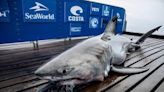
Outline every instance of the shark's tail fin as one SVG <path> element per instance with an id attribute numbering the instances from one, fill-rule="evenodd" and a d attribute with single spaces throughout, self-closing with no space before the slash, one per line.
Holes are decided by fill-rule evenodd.
<path id="1" fill-rule="evenodd" d="M 158 30 L 161 26 L 159 26 L 149 31 L 145 34 L 141 36 L 141 38 L 136 41 L 135 44 L 140 44 L 144 42 L 147 37 L 148 39 L 148 35 L 149 36 L 154 32 Z"/>
<path id="2" fill-rule="evenodd" d="M 109 37 L 115 35 L 116 34 L 115 29 L 118 17 L 116 16 L 114 16 L 108 23 L 103 34 L 101 38 L 103 40 L 108 40 Z"/>

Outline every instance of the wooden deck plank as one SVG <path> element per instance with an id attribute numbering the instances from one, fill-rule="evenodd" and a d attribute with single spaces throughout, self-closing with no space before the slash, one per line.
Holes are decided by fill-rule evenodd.
<path id="1" fill-rule="evenodd" d="M 163 77 L 162 82 L 155 91 L 156 92 L 163 92 L 164 90 L 164 79 Z M 153 91 L 152 90 L 152 92 L 153 92 Z"/>
<path id="2" fill-rule="evenodd" d="M 26 76 L 20 77 L 13 79 L 8 80 L 1 82 L 0 89 L 5 88 L 11 86 L 12 86 L 23 83 L 27 81 L 31 81 L 32 80 L 37 79 L 37 77 L 33 75 L 28 75 Z"/>
<path id="3" fill-rule="evenodd" d="M 41 63 L 44 62 L 45 62 L 52 57 L 51 55 L 49 56 L 45 56 L 37 58 L 30 59 L 17 62 L 10 65 L 11 64 L 7 65 L 7 64 L 3 66 L 0 67 L 0 71 L 6 70 L 7 71 L 16 69 L 23 68 L 27 66 L 33 65 L 33 64 L 41 62 Z M 2 73 L 3 72 L 0 73 L 1 75 Z"/>
<path id="4" fill-rule="evenodd" d="M 152 74 L 143 81 L 141 83 L 131 90 L 131 92 L 151 92 L 151 91 L 160 81 L 164 76 L 164 65 L 162 66 L 158 69 Z"/>
<path id="5" fill-rule="evenodd" d="M 23 83 L 12 86 L 8 87 L 4 89 L 0 89 L 0 92 L 21 92 L 25 89 L 29 88 L 33 87 L 32 88 L 36 86 L 34 85 L 41 85 L 39 84 L 43 85 L 43 83 L 48 83 L 42 80 L 41 81 L 37 80 L 33 80 L 31 81 L 30 81 Z"/>
<path id="6" fill-rule="evenodd" d="M 20 73 L 15 74 L 11 75 L 8 75 L 1 77 L 0 82 L 1 82 L 14 79 L 19 78 L 26 76 L 30 76 L 34 74 L 32 73 L 22 72 Z"/>
<path id="7" fill-rule="evenodd" d="M 42 84 L 44 85 L 40 85 L 27 90 L 23 90 L 22 92 L 36 92 L 41 88 L 45 87 L 46 84 Z"/>
<path id="8" fill-rule="evenodd" d="M 131 58 L 132 59 L 128 60 L 125 62 L 125 66 L 129 66 L 135 63 L 136 63 L 141 60 L 146 58 L 150 56 L 152 56 L 157 53 L 164 50 L 164 47 L 161 47 L 154 49 L 146 53 L 140 53 L 137 57 Z M 137 61 L 136 62 L 136 58 L 139 58 L 139 60 Z"/>
<path id="9" fill-rule="evenodd" d="M 59 47 L 65 45 L 74 44 L 72 43 L 77 43 L 84 40 L 85 39 L 87 38 L 82 38 L 84 39 L 77 39 L 69 41 L 63 41 L 65 40 L 62 41 L 54 42 L 42 45 L 39 45 L 39 49 L 44 49 L 48 48 Z M 2 50 L 4 51 L 0 50 L 0 55 L 8 55 L 12 54 L 19 53 L 26 51 L 33 51 L 34 50 L 33 47 L 28 47 L 24 48 L 12 49 L 6 50 Z"/>
<path id="10" fill-rule="evenodd" d="M 1 76 L 1 80 L 0 81 L 5 81 L 11 79 L 13 79 L 19 77 L 33 74 L 33 73 L 40 65 L 32 67 L 30 67 L 26 68 L 21 70 L 21 69 L 17 71 L 10 73 L 9 73 L 5 75 Z"/>
<path id="11" fill-rule="evenodd" d="M 140 62 L 137 62 L 131 65 L 129 65 L 125 63 L 125 66 L 136 67 L 143 67 L 153 62 L 159 58 L 164 56 L 164 50 L 161 50 L 161 51 L 154 54 L 148 57 L 144 58 L 141 60 L 143 62 L 138 61 Z M 151 67 L 150 66 L 150 68 L 151 68 Z"/>
<path id="12" fill-rule="evenodd" d="M 18 68 L 9 70 L 6 70 L 6 73 L 4 70 L 1 74 L 1 76 L 7 75 L 11 73 L 13 74 L 14 73 L 22 71 L 21 70 L 25 71 L 24 70 L 26 71 L 28 69 L 29 71 L 31 67 L 32 68 L 35 66 L 39 66 L 46 62 L 45 60 L 41 61 L 40 61 L 28 64 L 27 65 L 25 64 Z M 20 68 L 21 68 L 21 69 L 20 70 Z"/>
<path id="13" fill-rule="evenodd" d="M 162 43 L 154 45 L 151 45 L 148 47 L 143 48 L 145 47 L 141 47 L 141 50 L 139 50 L 129 55 L 126 60 L 128 60 L 141 54 L 148 52 L 157 48 L 163 47 L 164 45 L 163 41 Z"/>
<path id="14" fill-rule="evenodd" d="M 53 48 L 45 49 L 37 50 L 26 52 L 16 53 L 12 55 L 0 56 L 0 60 L 1 60 L 0 64 L 13 62 L 16 61 L 21 61 L 22 60 L 35 58 L 47 55 L 51 55 L 56 53 L 59 54 L 59 52 L 60 52 L 66 49 L 65 47 L 55 47 L 57 48 Z"/>
<path id="15" fill-rule="evenodd" d="M 152 42 L 145 43 L 144 41 L 145 44 L 141 44 L 141 47 L 144 48 L 151 46 L 153 46 L 163 43 L 163 41 L 155 41 L 157 42 L 152 41 Z"/>
<path id="16" fill-rule="evenodd" d="M 12 63 L 9 61 L 21 61 L 22 59 L 26 59 L 37 58 L 37 56 L 49 55 L 54 53 L 60 51 L 60 52 L 65 50 L 71 47 L 76 44 L 77 44 L 77 41 L 72 41 L 70 42 L 69 42 L 66 44 L 63 43 L 62 45 L 60 44 L 59 46 L 55 46 L 49 47 L 48 46 L 44 48 L 42 48 L 38 50 L 30 50 L 22 51 L 16 50 L 18 51 L 19 51 L 19 52 L 11 54 L 0 55 L 0 62 L 1 60 L 0 64 L 3 65 L 3 61 L 5 63 L 9 62 L 7 63 Z M 58 44 L 57 42 L 56 44 Z"/>

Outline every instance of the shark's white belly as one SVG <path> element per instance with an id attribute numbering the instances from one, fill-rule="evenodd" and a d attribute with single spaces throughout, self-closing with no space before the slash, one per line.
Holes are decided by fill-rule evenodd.
<path id="1" fill-rule="evenodd" d="M 130 43 L 130 40 L 125 37 L 118 35 L 116 36 L 110 39 L 112 40 L 109 41 L 109 45 L 111 45 L 112 49 L 112 64 L 118 64 L 116 65 L 122 64 L 125 60 L 127 56 L 127 47 Z"/>

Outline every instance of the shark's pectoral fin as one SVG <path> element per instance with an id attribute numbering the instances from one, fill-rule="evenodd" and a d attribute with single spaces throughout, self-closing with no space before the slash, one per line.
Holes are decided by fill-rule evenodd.
<path id="1" fill-rule="evenodd" d="M 127 67 L 115 66 L 111 66 L 111 71 L 124 74 L 136 74 L 148 71 L 149 69 L 148 68 L 138 67 Z"/>
<path id="2" fill-rule="evenodd" d="M 157 27 L 153 29 L 152 29 L 143 35 L 142 34 L 141 38 L 140 38 L 134 43 L 136 44 L 140 44 L 144 42 L 146 38 L 147 38 L 151 35 L 153 34 L 151 33 L 155 33 L 153 32 L 160 30 L 158 29 L 162 27 L 163 26 L 159 26 Z"/>

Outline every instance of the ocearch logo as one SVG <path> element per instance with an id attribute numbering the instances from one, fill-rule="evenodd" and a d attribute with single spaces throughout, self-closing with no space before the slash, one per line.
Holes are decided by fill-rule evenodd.
<path id="1" fill-rule="evenodd" d="M 84 21 L 84 17 L 83 17 L 79 15 L 83 13 L 83 9 L 79 6 L 72 6 L 70 9 L 70 11 L 73 16 L 68 16 L 68 20 L 71 21 Z"/>
<path id="2" fill-rule="evenodd" d="M 37 13 L 33 14 L 32 14 L 28 12 L 25 13 L 25 19 L 32 20 L 39 20 L 37 19 L 42 20 L 43 18 L 43 20 L 47 19 L 45 20 L 54 20 L 55 19 L 55 15 L 53 14 L 49 14 L 51 13 L 46 14 L 40 13 L 43 12 L 48 12 L 49 10 L 49 8 L 42 4 L 38 2 L 35 2 L 35 6 L 34 6 L 28 9 L 31 10 L 32 10 Z"/>

